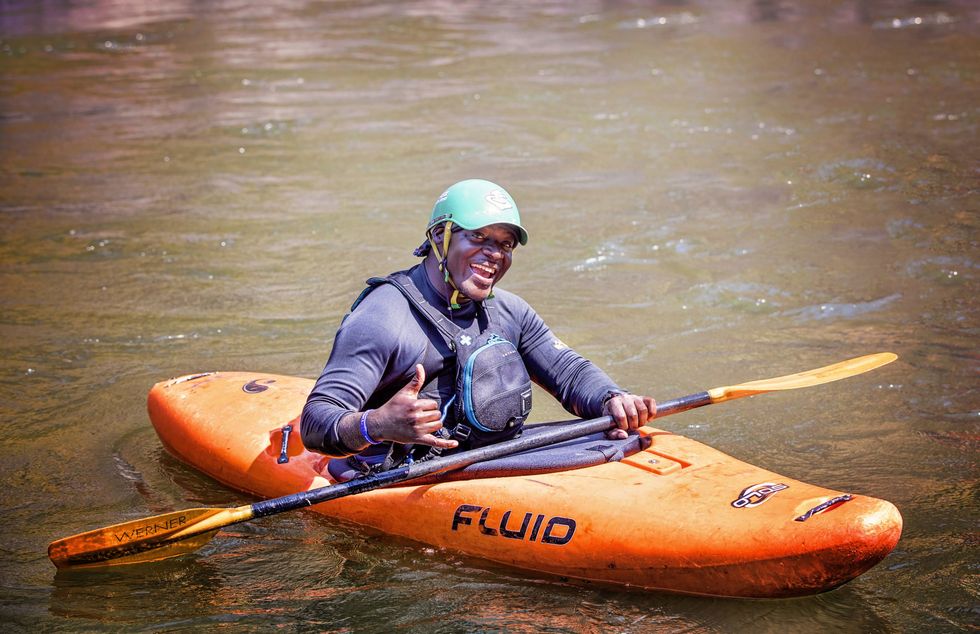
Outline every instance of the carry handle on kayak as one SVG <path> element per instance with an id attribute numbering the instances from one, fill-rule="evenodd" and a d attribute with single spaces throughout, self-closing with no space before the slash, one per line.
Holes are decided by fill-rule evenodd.
<path id="1" fill-rule="evenodd" d="M 615 427 L 612 417 L 604 417 L 562 425 L 538 434 L 409 465 L 345 482 L 232 508 L 195 508 L 134 520 L 60 539 L 49 544 L 48 555 L 57 568 L 108 566 L 159 560 L 195 551 L 209 541 L 219 529 L 255 518 L 272 515 L 430 475 L 461 469 L 472 464 L 574 439 Z M 898 357 L 892 353 L 878 353 L 852 359 L 820 368 L 785 376 L 718 388 L 658 403 L 655 419 L 698 407 L 763 393 L 809 387 L 857 375 L 888 364 Z"/>

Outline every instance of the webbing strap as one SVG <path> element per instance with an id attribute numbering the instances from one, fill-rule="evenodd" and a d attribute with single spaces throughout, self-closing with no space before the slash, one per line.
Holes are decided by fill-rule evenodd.
<path id="1" fill-rule="evenodd" d="M 439 263 L 439 270 L 443 272 L 445 282 L 452 287 L 453 291 L 450 297 L 450 307 L 455 310 L 460 308 L 459 300 L 460 292 L 449 272 L 447 260 L 448 256 L 448 251 L 453 225 L 452 221 L 448 221 L 444 223 L 443 232 L 443 243 L 441 253 L 433 238 L 431 228 L 427 235 L 430 245 L 436 256 Z"/>
<path id="2" fill-rule="evenodd" d="M 451 349 L 455 351 L 456 340 L 463 330 L 426 301 L 409 276 L 403 272 L 397 272 L 390 275 L 385 281 L 393 285 L 408 299 L 410 303 L 434 325 L 446 339 Z"/>
<path id="3" fill-rule="evenodd" d="M 428 302 L 405 271 L 398 271 L 385 278 L 373 277 L 367 280 L 368 287 L 363 291 L 351 307 L 352 312 L 366 295 L 382 284 L 389 283 L 396 287 L 415 309 L 429 321 L 443 336 L 452 351 L 456 351 L 456 342 L 463 330 Z M 479 307 L 480 332 L 486 331 L 492 321 L 489 304 L 485 300 Z"/>

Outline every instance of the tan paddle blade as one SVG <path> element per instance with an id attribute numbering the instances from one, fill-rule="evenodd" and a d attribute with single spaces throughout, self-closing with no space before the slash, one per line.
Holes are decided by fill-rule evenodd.
<path id="1" fill-rule="evenodd" d="M 898 358 L 895 353 L 883 352 L 855 358 L 819 368 L 775 378 L 759 380 L 732 386 L 715 388 L 708 391 L 712 403 L 717 403 L 732 399 L 775 391 L 809 387 L 831 382 L 861 374 L 890 363 Z"/>
<path id="2" fill-rule="evenodd" d="M 219 528 L 250 519 L 252 515 L 250 505 L 236 508 L 200 508 L 188 509 L 130 521 L 64 538 L 51 543 L 48 550 L 49 557 L 58 568 L 103 566 L 159 560 L 192 552 L 207 543 Z"/>

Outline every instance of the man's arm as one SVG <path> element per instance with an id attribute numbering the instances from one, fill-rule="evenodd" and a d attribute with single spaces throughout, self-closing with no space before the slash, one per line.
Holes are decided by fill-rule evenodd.
<path id="1" fill-rule="evenodd" d="M 305 446 L 309 449 L 334 456 L 344 456 L 363 451 L 372 442 L 422 443 L 445 448 L 455 447 L 458 443 L 434 437 L 432 433 L 441 427 L 441 417 L 436 400 L 417 398 L 425 380 L 425 370 L 420 363 L 426 348 L 426 334 L 419 332 L 405 300 L 395 288 L 381 287 L 373 292 L 348 317 L 337 332 L 329 360 L 309 396 L 301 416 L 300 431 Z"/>
<path id="2" fill-rule="evenodd" d="M 608 414 L 616 421 L 618 429 L 610 433 L 610 437 L 617 438 L 625 437 L 627 430 L 636 428 L 652 420 L 656 412 L 656 401 L 651 397 L 631 394 L 617 385 L 605 372 L 561 342 L 533 309 L 528 306 L 521 321 L 522 325 L 521 352 L 532 379 L 559 400 L 565 409 L 582 418 L 592 418 Z"/>

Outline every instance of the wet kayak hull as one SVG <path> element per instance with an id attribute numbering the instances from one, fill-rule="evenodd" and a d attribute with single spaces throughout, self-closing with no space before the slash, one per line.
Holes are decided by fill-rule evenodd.
<path id="1" fill-rule="evenodd" d="M 316 505 L 312 510 L 416 541 L 527 570 L 583 580 L 689 594 L 741 597 L 790 597 L 824 592 L 851 580 L 881 561 L 896 545 L 902 529 L 902 517 L 891 503 L 852 492 L 834 491 L 788 478 L 749 464 L 693 440 L 647 426 L 640 430 L 650 446 L 618 460 L 568 471 L 449 481 L 378 489 Z M 313 382 L 306 379 L 257 373 L 222 372 L 188 376 L 156 384 L 147 401 L 151 420 L 165 447 L 181 460 L 230 487 L 269 499 L 333 483 L 329 457 L 304 450 L 299 435 L 299 415 Z"/>

